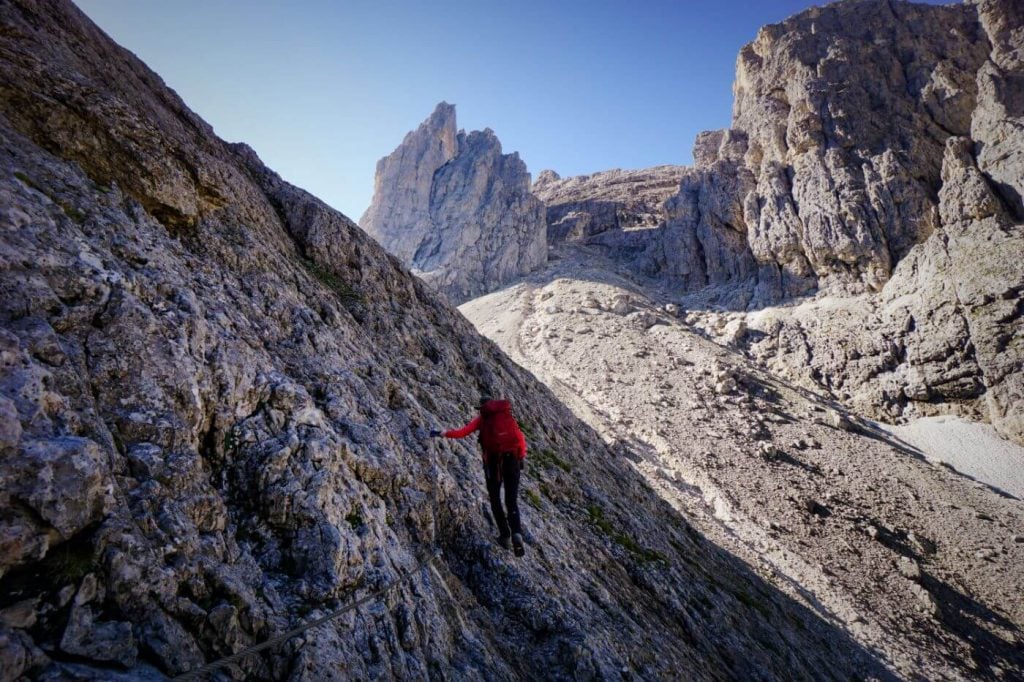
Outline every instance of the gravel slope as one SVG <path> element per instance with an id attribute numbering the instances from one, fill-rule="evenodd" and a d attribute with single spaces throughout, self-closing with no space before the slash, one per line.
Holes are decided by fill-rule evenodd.
<path id="1" fill-rule="evenodd" d="M 1019 596 L 1024 585 L 1024 504 L 985 485 L 928 462 L 920 452 L 881 429 L 812 394 L 777 379 L 697 332 L 659 304 L 659 295 L 617 275 L 598 255 L 576 247 L 564 249 L 547 269 L 514 286 L 470 302 L 460 308 L 478 329 L 541 379 L 609 442 L 625 444 L 641 454 L 633 465 L 659 493 L 717 543 L 740 556 L 766 578 L 844 628 L 907 678 L 954 679 L 1024 674 L 1024 607 Z"/>

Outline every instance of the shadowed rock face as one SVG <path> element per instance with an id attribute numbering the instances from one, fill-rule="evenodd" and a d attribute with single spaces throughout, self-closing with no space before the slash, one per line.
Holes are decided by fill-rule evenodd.
<path id="1" fill-rule="evenodd" d="M 268 170 L 249 147 L 224 143 L 138 60 L 115 44 L 68 2 L 0 2 L 0 677 L 143 679 L 184 672 L 265 639 L 406 574 L 424 552 L 441 551 L 434 565 L 388 595 L 305 637 L 245 659 L 224 673 L 236 679 L 351 679 L 800 678 L 885 676 L 885 671 L 843 633 L 771 587 L 747 566 L 703 538 L 635 473 L 629 448 L 611 448 L 345 217 Z M 493 531 L 480 513 L 484 480 L 473 445 L 424 439 L 424 431 L 467 421 L 480 392 L 511 398 L 532 448 L 523 485 L 528 558 L 518 562 L 489 540 Z M 457 143 L 498 165 L 522 163 L 499 155 L 487 132 L 437 141 L 440 159 Z M 441 166 L 430 181 L 459 183 Z"/>
<path id="2" fill-rule="evenodd" d="M 417 130 L 409 133 L 394 153 L 378 161 L 373 201 L 359 224 L 382 245 L 436 289 L 446 294 L 454 302 L 460 302 L 491 290 L 517 276 L 525 274 L 546 260 L 547 252 L 544 205 L 529 192 L 530 177 L 518 154 L 503 155 L 500 143 L 491 130 L 456 133 L 455 107 L 443 101 Z"/>

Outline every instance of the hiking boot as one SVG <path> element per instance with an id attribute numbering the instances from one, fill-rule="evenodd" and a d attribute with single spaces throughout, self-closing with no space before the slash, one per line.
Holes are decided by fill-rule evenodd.
<path id="1" fill-rule="evenodd" d="M 524 547 L 522 535 L 518 533 L 512 534 L 512 543 L 514 551 L 515 556 L 520 557 L 525 554 L 525 547 Z"/>
<path id="2" fill-rule="evenodd" d="M 498 544 L 503 548 L 507 550 L 511 548 L 510 536 L 500 536 L 497 540 Z"/>

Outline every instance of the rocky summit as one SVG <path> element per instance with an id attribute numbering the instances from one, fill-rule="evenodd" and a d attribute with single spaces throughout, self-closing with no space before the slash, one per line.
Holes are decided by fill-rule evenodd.
<path id="1" fill-rule="evenodd" d="M 530 176 L 518 154 L 503 155 L 501 145 L 493 131 L 456 132 L 455 106 L 442 102 L 428 119 L 406 137 L 394 152 L 377 163 L 373 201 L 360 221 L 361 227 L 429 284 L 458 303 L 491 290 L 510 279 L 527 273 L 547 260 L 545 205 L 530 192 Z"/>
<path id="2" fill-rule="evenodd" d="M 888 679 L 891 669 L 841 624 L 704 535 L 633 466 L 643 455 L 629 442 L 609 444 L 348 219 L 276 175 L 246 145 L 225 143 L 139 60 L 118 46 L 67 1 L 4 0 L 0 13 L 0 680 L 157 680 L 198 670 L 352 604 L 340 618 L 235 660 L 213 674 L 221 679 L 276 680 L 409 679 Z M 483 475 L 475 446 L 426 438 L 428 431 L 467 421 L 481 392 L 510 397 L 531 444 L 523 491 L 528 555 L 518 560 L 497 545 L 483 508 Z M 501 155 L 489 132 L 459 136 L 443 107 L 428 127 L 446 131 L 439 142 L 408 147 L 411 163 L 382 163 L 383 177 L 407 176 L 415 156 L 440 165 L 418 174 L 403 216 L 432 215 L 461 187 L 469 201 L 476 169 L 496 163 L 526 188 L 521 161 Z M 524 196 L 525 211 L 543 224 L 543 210 Z M 471 214 L 494 209 L 469 202 Z"/>

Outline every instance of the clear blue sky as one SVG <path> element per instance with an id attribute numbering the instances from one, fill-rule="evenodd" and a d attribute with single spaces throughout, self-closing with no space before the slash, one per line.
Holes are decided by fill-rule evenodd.
<path id="1" fill-rule="evenodd" d="M 118 42 L 138 55 L 226 140 L 248 142 L 272 169 L 357 220 L 370 202 L 376 160 L 389 153 L 443 100 L 456 104 L 459 126 L 467 130 L 493 128 L 507 152 L 518 151 L 533 175 L 549 167 L 566 176 L 602 170 L 690 162 L 693 138 L 702 130 L 726 127 L 730 121 L 735 55 L 763 24 L 776 22 L 813 4 L 810 0 L 578 0 L 447 1 L 342 0 L 76 0 L 81 8 Z"/>

